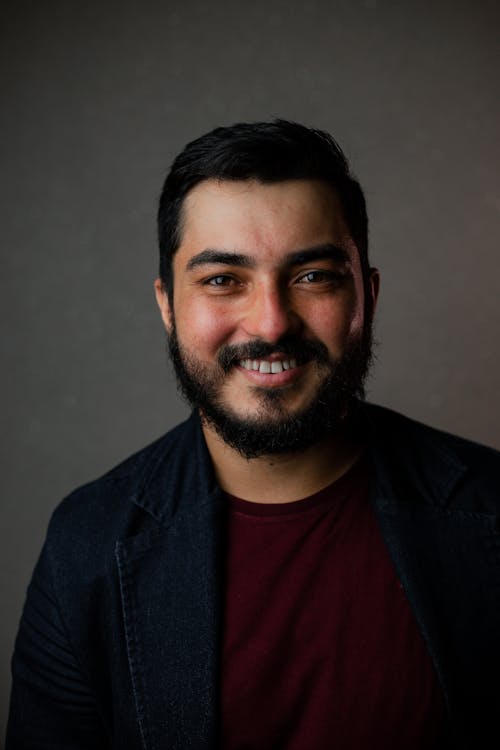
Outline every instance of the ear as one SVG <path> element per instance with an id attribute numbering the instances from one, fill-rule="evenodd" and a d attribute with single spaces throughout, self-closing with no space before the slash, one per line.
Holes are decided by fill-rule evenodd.
<path id="1" fill-rule="evenodd" d="M 375 310 L 378 298 L 380 287 L 380 274 L 377 268 L 371 267 L 369 270 L 369 275 L 367 288 L 366 292 L 370 298 L 370 307 L 373 316 Z"/>
<path id="2" fill-rule="evenodd" d="M 157 278 L 154 283 L 155 294 L 157 303 L 160 311 L 163 322 L 168 333 L 170 333 L 172 328 L 172 313 L 167 291 L 161 279 Z"/>

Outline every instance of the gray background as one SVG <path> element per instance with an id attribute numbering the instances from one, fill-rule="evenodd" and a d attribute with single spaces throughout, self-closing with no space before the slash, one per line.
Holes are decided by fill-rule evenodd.
<path id="1" fill-rule="evenodd" d="M 185 414 L 167 370 L 164 339 L 151 291 L 157 265 L 154 220 L 158 193 L 169 162 L 186 141 L 219 124 L 281 116 L 330 130 L 344 147 L 366 191 L 371 219 L 371 253 L 383 276 L 377 328 L 379 358 L 369 388 L 370 398 L 443 428 L 500 448 L 498 323 L 500 282 L 496 230 L 499 202 L 496 174 L 498 113 L 495 84 L 498 73 L 498 3 L 485 1 L 390 2 L 386 0 L 281 0 L 265 2 L 56 2 L 3 3 L 1 51 L 2 248 L 1 315 L 3 361 L 2 578 L 0 725 L 5 714 L 9 687 L 9 661 L 25 590 L 52 509 L 63 495 L 162 433 Z"/>

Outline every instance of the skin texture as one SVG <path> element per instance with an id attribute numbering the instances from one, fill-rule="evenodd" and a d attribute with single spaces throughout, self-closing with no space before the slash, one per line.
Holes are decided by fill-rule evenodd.
<path id="1" fill-rule="evenodd" d="M 218 357 L 223 348 L 240 347 L 243 354 L 250 341 L 272 345 L 266 360 L 280 359 L 279 340 L 289 337 L 323 343 L 333 364 L 364 335 L 365 290 L 357 248 L 349 235 L 336 194 L 331 186 L 316 180 L 293 180 L 266 185 L 255 181 L 205 181 L 196 186 L 185 199 L 182 241 L 173 259 L 174 287 L 172 308 L 160 280 L 155 281 L 156 296 L 167 332 L 171 334 L 175 316 L 176 335 L 186 357 L 210 375 L 217 373 L 218 398 L 225 408 L 245 419 L 281 420 L 287 415 L 298 414 L 309 406 L 326 374 L 324 365 L 315 358 L 277 375 L 248 371 L 234 361 L 221 378 Z M 262 456 L 248 461 L 223 442 L 209 423 L 204 424 L 205 437 L 222 487 L 233 494 L 255 501 L 276 502 L 301 498 L 325 486 L 346 471 L 360 453 L 360 445 L 333 435 L 298 455 Z M 368 287 L 374 307 L 378 291 L 378 271 L 371 269 Z"/>

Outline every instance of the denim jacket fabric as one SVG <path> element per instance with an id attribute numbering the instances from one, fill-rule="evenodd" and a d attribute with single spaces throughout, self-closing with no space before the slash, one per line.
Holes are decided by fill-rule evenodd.
<path id="1" fill-rule="evenodd" d="M 47 537 L 29 587 L 12 662 L 13 682 L 6 750 L 206 750 L 217 747 L 218 655 L 221 635 L 219 621 L 222 586 L 224 507 L 197 416 L 191 418 L 99 479 L 75 491 L 58 506 L 50 522 Z M 497 717 L 500 703 L 500 454 L 493 450 L 438 431 L 380 407 L 363 404 L 358 406 L 372 464 L 372 501 L 380 528 L 434 663 L 447 705 L 448 723 L 442 747 L 475 748 L 500 745 Z"/>

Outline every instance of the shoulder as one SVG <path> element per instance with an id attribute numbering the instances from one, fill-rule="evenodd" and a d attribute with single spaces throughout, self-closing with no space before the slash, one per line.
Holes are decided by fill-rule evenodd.
<path id="1" fill-rule="evenodd" d="M 412 445 L 425 447 L 430 446 L 436 447 L 440 445 L 454 451 L 457 455 L 465 460 L 492 462 L 498 468 L 500 461 L 500 451 L 485 445 L 448 432 L 421 422 L 388 408 L 373 404 L 365 403 L 363 407 L 367 415 L 377 427 L 387 440 L 400 442 L 402 438 L 411 441 Z"/>
<path id="2" fill-rule="evenodd" d="M 418 485 L 420 491 L 425 488 L 427 494 L 440 494 L 457 507 L 487 512 L 499 513 L 500 507 L 500 452 L 493 448 L 425 424 L 384 407 L 364 403 L 361 408 L 369 428 L 372 442 L 379 462 L 393 475 L 403 471 L 407 477 L 411 477 L 413 485 Z"/>
<path id="3" fill-rule="evenodd" d="M 158 526 L 158 514 L 149 509 L 143 499 L 158 491 L 153 485 L 159 473 L 164 479 L 178 472 L 180 456 L 189 463 L 189 451 L 185 447 L 192 445 L 196 438 L 197 420 L 192 416 L 155 441 L 131 455 L 100 477 L 77 488 L 61 501 L 52 514 L 48 529 L 46 547 L 57 549 L 59 557 L 62 550 L 72 551 L 74 557 L 86 558 L 98 547 L 104 547 L 114 554 L 115 540 Z"/>

